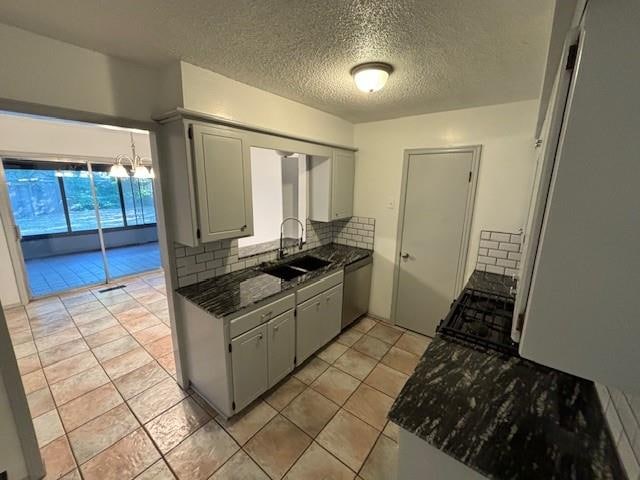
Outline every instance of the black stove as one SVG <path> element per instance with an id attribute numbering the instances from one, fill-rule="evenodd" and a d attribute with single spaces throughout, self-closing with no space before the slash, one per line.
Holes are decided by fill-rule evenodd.
<path id="1" fill-rule="evenodd" d="M 494 293 L 466 288 L 454 303 L 449 313 L 440 323 L 437 330 L 439 334 L 446 338 L 451 338 L 461 340 L 477 346 L 489 348 L 511 355 L 518 356 L 518 346 L 511 338 L 512 317 L 514 308 L 514 298 Z"/>

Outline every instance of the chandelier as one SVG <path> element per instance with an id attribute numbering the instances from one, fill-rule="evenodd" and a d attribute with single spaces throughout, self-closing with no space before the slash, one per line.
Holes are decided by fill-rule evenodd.
<path id="1" fill-rule="evenodd" d="M 148 168 L 142 164 L 145 162 L 151 163 L 151 159 L 141 157 L 136 153 L 135 144 L 132 133 L 130 131 L 131 147 L 131 156 L 121 154 L 116 157 L 116 163 L 111 168 L 109 172 L 109 176 L 119 178 L 125 178 L 131 176 L 135 178 L 150 179 L 155 178 L 153 168 Z M 130 171 L 122 164 L 126 163 L 130 164 Z"/>

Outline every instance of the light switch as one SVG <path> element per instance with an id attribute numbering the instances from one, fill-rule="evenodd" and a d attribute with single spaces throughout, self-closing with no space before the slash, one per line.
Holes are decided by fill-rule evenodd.
<path id="1" fill-rule="evenodd" d="M 386 206 L 389 209 L 393 210 L 394 208 L 394 199 L 390 197 L 387 201 Z"/>

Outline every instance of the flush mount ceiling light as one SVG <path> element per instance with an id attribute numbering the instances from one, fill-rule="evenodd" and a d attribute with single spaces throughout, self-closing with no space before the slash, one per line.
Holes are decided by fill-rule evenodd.
<path id="1" fill-rule="evenodd" d="M 358 65 L 352 68 L 351 72 L 350 72 L 359 90 L 368 93 L 375 92 L 383 88 L 386 83 L 389 76 L 392 72 L 393 68 L 390 64 L 378 62 L 371 62 Z"/>
<path id="2" fill-rule="evenodd" d="M 141 179 L 156 178 L 152 168 L 148 168 L 142 164 L 145 162 L 150 163 L 150 159 L 140 157 L 136 152 L 135 148 L 135 144 L 132 133 L 130 131 L 131 148 L 132 152 L 131 156 L 122 154 L 117 156 L 116 163 L 110 168 L 109 175 L 112 177 L 121 178 L 125 178 L 130 176 L 129 172 L 122 163 L 126 162 L 131 165 L 131 169 L 133 173 L 132 177 Z"/>

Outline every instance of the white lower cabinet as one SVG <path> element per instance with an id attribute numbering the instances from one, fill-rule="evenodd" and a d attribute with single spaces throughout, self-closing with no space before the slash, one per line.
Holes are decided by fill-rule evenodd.
<path id="1" fill-rule="evenodd" d="M 325 343 L 327 342 L 339 334 L 341 330 L 343 296 L 343 284 L 336 286 L 324 293 L 325 309 L 322 322 L 322 335 Z"/>
<path id="2" fill-rule="evenodd" d="M 275 385 L 293 370 L 295 355 L 295 318 L 293 309 L 269 321 L 267 325 L 268 343 L 268 382 L 269 388 Z"/>
<path id="3" fill-rule="evenodd" d="M 297 363 L 299 364 L 305 360 L 312 354 L 327 343 L 339 333 L 341 328 L 343 285 L 340 284 L 298 305 L 297 324 Z"/>
<path id="4" fill-rule="evenodd" d="M 343 288 L 343 273 L 340 271 L 300 288 L 296 292 L 231 318 L 212 317 L 208 312 L 178 295 L 176 307 L 184 321 L 184 333 L 188 347 L 184 349 L 185 365 L 190 385 L 218 411 L 227 418 L 237 414 L 268 390 L 280 382 L 299 365 L 340 333 L 341 327 Z"/>
<path id="5" fill-rule="evenodd" d="M 298 364 L 302 363 L 306 359 L 317 350 L 321 343 L 319 338 L 320 336 L 320 322 L 322 309 L 322 293 L 297 306 L 297 312 L 296 355 Z"/>
<path id="6" fill-rule="evenodd" d="M 235 411 L 239 411 L 268 389 L 268 369 L 267 324 L 263 324 L 231 340 L 232 356 L 233 390 L 235 405 Z"/>

